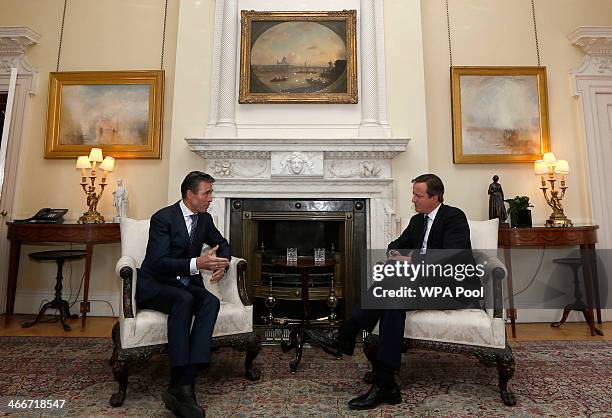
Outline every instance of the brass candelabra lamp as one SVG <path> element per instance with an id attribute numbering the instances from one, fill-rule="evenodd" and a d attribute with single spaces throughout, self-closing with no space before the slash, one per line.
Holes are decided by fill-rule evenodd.
<path id="1" fill-rule="evenodd" d="M 557 160 L 553 152 L 544 153 L 543 159 L 535 162 L 534 166 L 535 174 L 540 175 L 541 185 L 541 189 L 547 203 L 553 211 L 546 223 L 546 227 L 572 227 L 573 225 L 571 221 L 564 213 L 562 205 L 562 199 L 564 198 L 567 188 L 565 180 L 565 176 L 569 174 L 569 163 L 565 160 Z M 554 186 L 557 181 L 557 176 L 559 176 L 559 187 Z M 550 187 L 546 184 L 550 183 Z"/>
<path id="2" fill-rule="evenodd" d="M 113 171 L 114 167 L 114 158 L 109 156 L 103 157 L 101 148 L 92 148 L 89 156 L 79 156 L 77 162 L 76 168 L 82 170 L 82 176 L 81 185 L 86 197 L 88 209 L 78 220 L 78 224 L 95 223 L 105 223 L 104 218 L 97 210 L 98 203 L 107 184 L 106 179 L 109 172 Z M 104 171 L 99 184 L 100 188 L 99 192 L 96 191 L 96 186 L 95 182 L 97 177 L 96 170 L 97 163 L 101 163 L 98 168 Z M 86 181 L 89 177 L 90 184 Z M 89 175 L 86 174 L 89 168 Z"/>

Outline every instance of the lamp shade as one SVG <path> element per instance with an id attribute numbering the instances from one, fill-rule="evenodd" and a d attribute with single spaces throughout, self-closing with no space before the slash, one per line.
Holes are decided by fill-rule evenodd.
<path id="1" fill-rule="evenodd" d="M 79 169 L 90 169 L 91 167 L 91 163 L 88 157 L 89 156 L 79 156 L 77 160 L 76 168 Z"/>
<path id="2" fill-rule="evenodd" d="M 102 150 L 99 148 L 92 148 L 90 152 L 89 159 L 90 161 L 95 162 L 101 162 L 103 161 Z"/>
<path id="3" fill-rule="evenodd" d="M 557 160 L 555 168 L 555 173 L 562 174 L 568 174 L 569 172 L 569 166 L 568 161 L 564 160 Z"/>
<path id="4" fill-rule="evenodd" d="M 547 164 L 555 164 L 557 160 L 553 152 L 548 152 L 543 155 L 543 161 Z"/>
<path id="5" fill-rule="evenodd" d="M 534 163 L 534 170 L 536 175 L 541 175 L 546 174 L 548 173 L 548 169 L 546 164 L 544 160 L 539 160 Z"/>
<path id="6" fill-rule="evenodd" d="M 108 156 L 106 156 L 103 161 L 100 165 L 99 168 L 105 171 L 109 172 L 113 171 L 115 162 L 115 158 Z"/>

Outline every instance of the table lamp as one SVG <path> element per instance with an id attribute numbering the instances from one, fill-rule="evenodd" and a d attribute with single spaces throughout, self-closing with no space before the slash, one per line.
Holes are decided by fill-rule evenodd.
<path id="1" fill-rule="evenodd" d="M 541 189 L 547 203 L 553 211 L 546 223 L 547 227 L 572 227 L 573 225 L 570 219 L 565 216 L 561 202 L 567 189 L 565 181 L 565 177 L 569 172 L 569 163 L 565 160 L 557 160 L 553 152 L 548 152 L 543 155 L 543 159 L 535 162 L 534 167 L 535 174 L 540 176 L 541 184 Z M 556 189 L 555 184 L 557 180 L 558 175 L 560 187 Z M 546 182 L 547 180 L 550 184 L 549 188 Z"/>
<path id="2" fill-rule="evenodd" d="M 115 159 L 109 156 L 103 157 L 101 148 L 92 148 L 90 152 L 89 156 L 79 156 L 77 160 L 76 168 L 82 170 L 82 175 L 81 186 L 86 195 L 86 201 L 89 209 L 78 220 L 78 224 L 95 223 L 105 223 L 104 218 L 97 210 L 97 205 L 105 187 L 107 185 L 106 180 L 108 173 L 114 170 Z M 95 182 L 97 177 L 96 170 L 97 163 L 101 163 L 98 168 L 102 170 L 103 174 L 99 185 L 100 189 L 99 193 L 96 192 L 96 187 Z M 88 176 L 91 184 L 86 183 Z M 89 175 L 86 173 L 89 169 Z"/>

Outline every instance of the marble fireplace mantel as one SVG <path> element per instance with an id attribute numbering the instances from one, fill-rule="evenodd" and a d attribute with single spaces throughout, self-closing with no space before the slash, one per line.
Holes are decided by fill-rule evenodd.
<path id="1" fill-rule="evenodd" d="M 368 247 L 383 248 L 396 236 L 394 185 L 391 160 L 407 150 L 410 138 L 394 136 L 387 118 L 387 100 L 384 33 L 384 2 L 377 0 L 339 0 L 332 2 L 309 0 L 298 2 L 291 0 L 216 0 L 215 9 L 209 117 L 204 131 L 184 137 L 190 151 L 203 158 L 203 169 L 215 177 L 215 198 L 209 210 L 217 216 L 220 230 L 229 233 L 229 198 L 279 198 L 324 199 L 363 198 L 368 200 Z M 330 104 L 238 104 L 240 30 L 240 10 L 343 10 L 357 9 L 357 51 L 359 103 L 346 105 Z M 200 12 L 196 3 L 185 2 L 184 20 L 179 21 L 179 35 L 196 36 L 201 22 L 193 17 Z M 196 86 L 200 82 L 192 71 L 186 71 L 187 80 L 180 80 Z M 183 55 L 177 53 L 177 68 L 181 67 Z M 189 55 L 184 55 L 185 68 L 189 67 Z"/>

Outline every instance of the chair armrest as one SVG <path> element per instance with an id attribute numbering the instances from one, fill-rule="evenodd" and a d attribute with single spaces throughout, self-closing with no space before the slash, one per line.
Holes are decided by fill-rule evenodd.
<path id="1" fill-rule="evenodd" d="M 505 266 L 497 256 L 489 252 L 474 250 L 473 253 L 477 264 L 485 264 L 485 274 L 483 277 L 483 283 L 491 278 L 493 283 L 493 296 L 494 318 L 503 318 L 503 283 L 507 276 L 507 270 Z"/>
<path id="2" fill-rule="evenodd" d="M 246 288 L 246 272 L 247 264 L 245 260 L 240 258 L 232 257 L 226 277 L 219 282 L 220 290 L 223 301 L 228 301 L 226 302 L 247 306 L 251 305 Z"/>
<path id="3" fill-rule="evenodd" d="M 117 274 L 122 280 L 122 302 L 120 312 L 120 318 L 134 318 L 134 311 L 136 306 L 135 299 L 136 283 L 137 277 L 136 262 L 131 256 L 122 256 L 117 263 L 115 269 Z"/>

